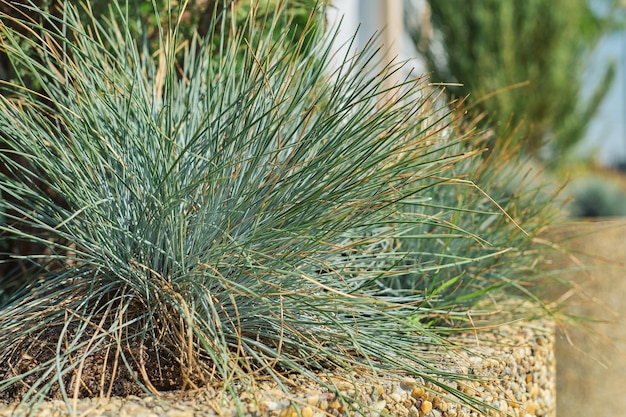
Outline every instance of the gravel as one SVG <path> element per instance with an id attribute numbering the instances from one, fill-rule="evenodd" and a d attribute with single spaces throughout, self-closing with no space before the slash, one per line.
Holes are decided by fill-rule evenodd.
<path id="1" fill-rule="evenodd" d="M 291 376 L 284 384 L 289 386 L 287 394 L 272 381 L 260 381 L 254 395 L 243 391 L 240 396 L 241 403 L 239 411 L 230 397 L 217 387 L 210 387 L 194 392 L 164 394 L 159 398 L 130 396 L 125 398 L 97 399 L 83 399 L 73 403 L 70 399 L 70 409 L 61 401 L 46 401 L 33 411 L 15 406 L 0 406 L 0 417 L 31 415 L 50 417 L 75 416 L 166 417 L 229 416 L 274 417 L 316 417 L 362 415 L 374 417 L 386 415 L 416 417 L 494 417 L 499 416 L 532 417 L 536 416 L 555 417 L 555 385 L 554 328 L 550 321 L 537 320 L 530 323 L 520 322 L 478 332 L 456 335 L 450 339 L 462 344 L 467 349 L 453 353 L 441 351 L 443 362 L 450 371 L 468 376 L 466 380 L 460 382 L 440 381 L 449 384 L 467 395 L 489 406 L 482 413 L 460 404 L 458 399 L 430 382 L 401 375 L 388 375 L 377 380 L 367 380 L 358 375 L 344 375 L 340 372 L 329 378 L 319 376 L 337 388 L 332 392 L 298 375 Z M 356 413 L 354 407 L 362 409 L 362 414 Z M 341 398 L 351 397 L 350 404 Z"/>

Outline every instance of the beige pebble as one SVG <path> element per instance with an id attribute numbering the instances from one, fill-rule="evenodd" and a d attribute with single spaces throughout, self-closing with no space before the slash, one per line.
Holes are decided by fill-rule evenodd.
<path id="1" fill-rule="evenodd" d="M 342 407 L 340 402 L 338 401 L 331 401 L 328 406 L 330 409 L 334 409 L 338 410 Z"/>
<path id="2" fill-rule="evenodd" d="M 124 398 L 127 401 L 140 401 L 143 399 L 134 395 L 130 395 Z M 142 400 L 146 403 L 151 402 L 155 399 L 152 397 L 147 397 Z"/>
<path id="3" fill-rule="evenodd" d="M 392 393 L 391 395 L 390 393 L 390 397 L 394 402 L 399 403 L 400 403 L 402 399 L 401 395 L 396 393 Z"/>
<path id="4" fill-rule="evenodd" d="M 506 413 L 508 411 L 509 407 L 507 402 L 501 399 L 499 407 L 502 412 Z"/>
<path id="5" fill-rule="evenodd" d="M 312 394 L 314 395 L 309 395 L 306 399 L 307 404 L 311 406 L 315 406 L 319 402 L 320 398 L 319 394 Z"/>
<path id="6" fill-rule="evenodd" d="M 373 409 L 376 411 L 381 411 L 385 408 L 387 403 L 386 402 L 385 400 L 381 400 L 374 404 Z"/>
<path id="7" fill-rule="evenodd" d="M 438 405 L 438 409 L 443 412 L 447 412 L 448 410 L 448 404 L 444 401 L 442 400 Z"/>
<path id="8" fill-rule="evenodd" d="M 264 402 L 264 404 L 267 408 L 269 410 L 277 410 L 279 406 L 278 401 L 268 400 Z"/>
<path id="9" fill-rule="evenodd" d="M 429 413 L 432 410 L 433 406 L 431 402 L 429 401 L 423 401 L 420 407 L 421 412 L 425 414 Z"/>
<path id="10" fill-rule="evenodd" d="M 409 415 L 409 409 L 401 405 L 398 405 L 391 410 L 394 416 L 403 417 L 405 417 Z"/>
<path id="11" fill-rule="evenodd" d="M 279 415 L 279 417 L 298 417 L 298 413 L 296 409 L 292 406 L 290 406 L 290 407 L 282 411 Z"/>
<path id="12" fill-rule="evenodd" d="M 420 398 L 424 396 L 425 392 L 423 388 L 421 387 L 414 387 L 411 393 L 411 395 L 415 398 Z"/>
<path id="13" fill-rule="evenodd" d="M 312 409 L 310 407 L 306 407 L 302 409 L 301 413 L 301 417 L 313 417 L 314 414 Z"/>
<path id="14" fill-rule="evenodd" d="M 350 383 L 351 382 L 340 380 L 342 381 L 335 381 L 335 387 L 340 391 L 346 391 L 350 389 L 354 388 L 354 384 Z"/>

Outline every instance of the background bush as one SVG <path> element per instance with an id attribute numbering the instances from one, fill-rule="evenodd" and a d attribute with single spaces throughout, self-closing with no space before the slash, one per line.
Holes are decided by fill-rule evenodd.
<path id="1" fill-rule="evenodd" d="M 581 139 L 590 120 L 610 85 L 615 68 L 611 65 L 599 80 L 594 80 L 591 84 L 597 86 L 586 102 L 582 101 L 581 90 L 583 85 L 590 83 L 582 78 L 587 57 L 601 35 L 611 27 L 610 16 L 605 20 L 592 11 L 590 3 L 584 0 L 557 0 L 548 2 L 540 0 L 475 0 L 460 2 L 452 0 L 428 1 L 428 14 L 418 22 L 416 9 L 407 14 L 407 25 L 416 46 L 425 58 L 435 82 L 463 84 L 447 87 L 451 95 L 458 97 L 470 96 L 469 101 L 479 113 L 485 112 L 488 124 L 494 127 L 498 137 L 507 137 L 516 128 L 516 138 L 527 151 L 536 152 L 549 142 L 550 157 L 560 158 Z"/>

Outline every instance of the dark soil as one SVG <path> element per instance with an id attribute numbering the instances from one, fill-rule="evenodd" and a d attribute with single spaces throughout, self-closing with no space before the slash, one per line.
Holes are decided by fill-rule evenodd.
<path id="1" fill-rule="evenodd" d="M 113 343 L 85 356 L 85 348 L 78 349 L 73 356 L 76 364 L 82 359 L 83 362 L 79 385 L 77 382 L 80 366 L 75 366 L 61 378 L 63 386 L 68 396 L 72 397 L 78 388 L 78 398 L 106 396 L 109 392 L 113 396 L 143 395 L 147 391 L 142 386 L 151 385 L 158 391 L 178 390 L 184 387 L 188 381 L 183 381 L 180 362 L 168 348 L 148 339 L 142 342 L 138 336 L 123 343 L 121 355 L 117 351 L 117 346 Z M 11 403 L 20 400 L 34 384 L 38 392 L 41 388 L 41 379 L 46 372 L 52 369 L 51 375 L 56 375 L 55 363 L 44 364 L 48 361 L 54 361 L 62 330 L 61 326 L 48 328 L 28 339 L 20 341 L 11 352 L 0 353 L 0 381 L 5 381 L 10 378 L 35 370 L 32 374 L 23 377 L 17 382 L 0 392 L 0 403 Z M 62 392 L 60 388 L 57 376 L 49 377 L 43 378 L 47 382 L 57 379 L 46 396 L 51 399 L 61 399 Z M 86 341 L 93 336 L 92 332 L 83 336 Z M 128 366 L 124 363 L 122 356 L 127 360 Z M 199 384 L 199 377 L 193 383 Z"/>

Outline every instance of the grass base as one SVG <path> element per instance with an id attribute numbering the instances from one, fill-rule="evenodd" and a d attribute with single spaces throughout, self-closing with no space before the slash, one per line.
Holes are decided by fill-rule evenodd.
<path id="1" fill-rule="evenodd" d="M 176 391 L 164 393 L 159 399 L 135 394 L 109 399 L 86 398 L 70 402 L 71 412 L 62 400 L 41 402 L 39 412 L 46 410 L 55 416 L 76 415 L 104 415 L 114 411 L 120 415 L 162 415 L 191 416 L 198 413 L 208 416 L 274 416 L 278 417 L 305 416 L 323 416 L 372 415 L 456 417 L 485 416 L 555 416 L 556 396 L 554 341 L 554 325 L 549 319 L 542 319 L 530 322 L 519 322 L 476 331 L 470 331 L 454 335 L 450 339 L 467 349 L 460 352 L 427 352 L 442 354 L 445 370 L 466 376 L 468 380 L 455 382 L 440 380 L 451 384 L 466 395 L 482 401 L 489 407 L 481 413 L 471 409 L 433 384 L 401 374 L 381 375 L 378 380 L 367 379 L 355 373 L 347 374 L 341 370 L 317 376 L 336 390 L 330 390 L 298 375 L 284 375 L 283 388 L 273 381 L 260 379 L 254 393 L 241 391 L 238 405 L 229 394 L 224 393 L 220 384 L 210 384 L 202 389 L 184 392 Z M 8 415 L 20 409 L 14 405 L 0 408 L 0 416 Z"/>

